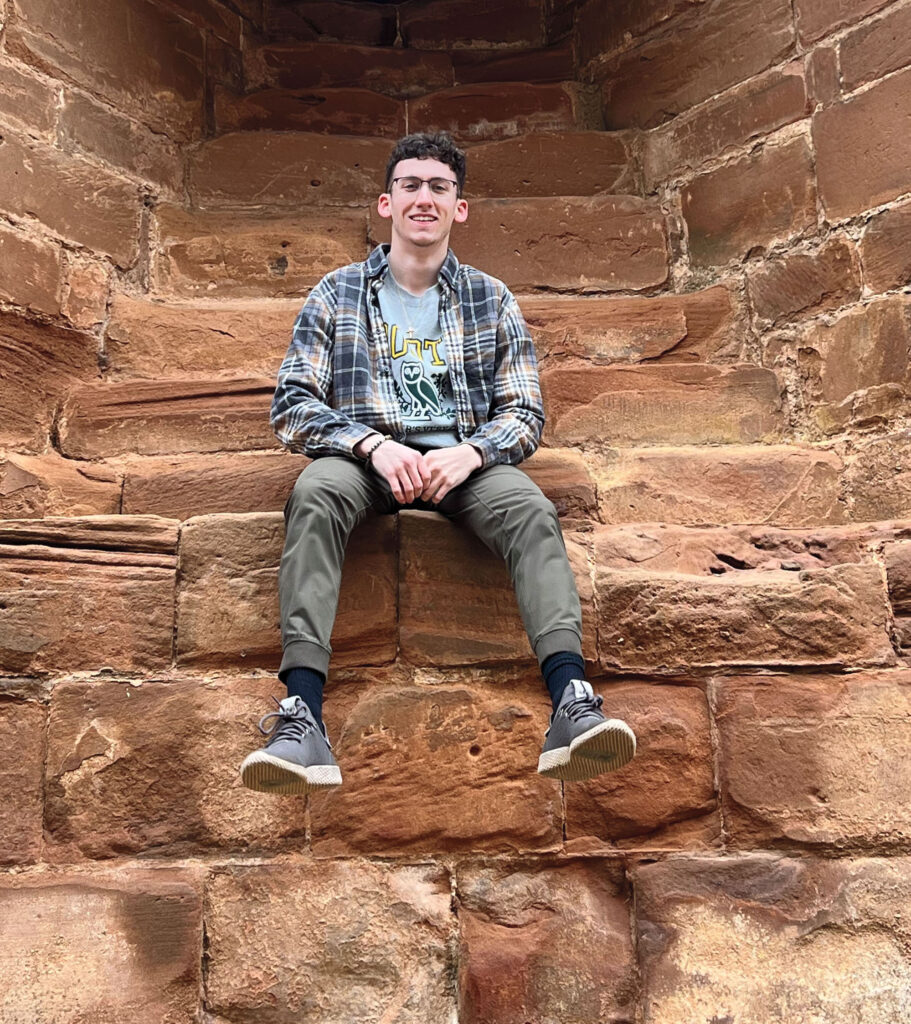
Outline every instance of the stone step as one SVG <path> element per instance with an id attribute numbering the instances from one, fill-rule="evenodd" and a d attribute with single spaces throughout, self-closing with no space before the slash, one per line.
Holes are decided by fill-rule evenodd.
<path id="1" fill-rule="evenodd" d="M 373 206 L 385 183 L 385 168 L 391 149 L 389 140 L 317 134 L 311 131 L 231 131 L 196 147 L 188 157 L 188 188 L 192 203 L 201 208 L 288 208 L 297 211 L 300 205 Z M 547 131 L 529 130 L 494 141 L 480 136 L 467 152 L 466 195 L 469 199 L 637 193 L 640 189 L 634 175 L 630 133 L 555 129 Z"/>

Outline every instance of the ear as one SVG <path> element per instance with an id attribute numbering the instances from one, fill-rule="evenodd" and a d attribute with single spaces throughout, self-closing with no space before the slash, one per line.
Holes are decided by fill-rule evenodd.
<path id="1" fill-rule="evenodd" d="M 468 201 L 461 197 L 457 202 L 454 218 L 454 221 L 458 223 L 463 223 L 467 221 L 468 217 Z"/>
<path id="2" fill-rule="evenodd" d="M 377 211 L 380 216 L 387 219 L 391 218 L 392 214 L 391 205 L 391 197 L 388 193 L 384 193 L 379 196 L 377 203 Z"/>

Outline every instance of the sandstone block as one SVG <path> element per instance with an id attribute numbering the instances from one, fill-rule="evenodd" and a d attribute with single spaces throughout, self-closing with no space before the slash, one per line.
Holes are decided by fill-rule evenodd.
<path id="1" fill-rule="evenodd" d="M 857 96 L 819 111 L 814 115 L 812 128 L 816 151 L 816 169 L 820 195 L 829 219 L 834 221 L 849 217 L 894 199 L 908 190 L 907 170 L 911 151 L 911 138 L 903 127 L 911 114 L 911 68 L 879 83 Z M 844 158 L 846 151 L 852 155 L 850 161 Z"/>
<path id="2" fill-rule="evenodd" d="M 280 5 L 267 5 L 265 17 L 268 33 L 272 38 L 295 39 L 310 41 L 340 41 L 372 48 L 393 46 L 397 33 L 397 12 L 386 4 L 370 2 L 358 3 L 357 17 L 352 17 L 351 4 L 337 0 L 293 0 Z"/>
<path id="3" fill-rule="evenodd" d="M 333 213 L 317 212 L 305 217 L 252 217 L 244 214 L 188 212 L 171 206 L 158 209 L 158 241 L 155 254 L 158 289 L 181 296 L 215 297 L 272 296 L 299 299 L 329 271 L 367 256 L 367 217 L 364 209 L 338 210 Z"/>
<path id="4" fill-rule="evenodd" d="M 866 282 L 873 291 L 881 292 L 911 284 L 911 203 L 906 203 L 884 211 L 871 219 L 862 238 L 860 249 Z"/>
<path id="5" fill-rule="evenodd" d="M 16 18 L 7 31 L 6 50 L 57 78 L 61 76 L 110 101 L 113 105 L 145 119 L 160 132 L 184 141 L 202 130 L 203 37 L 192 25 L 172 14 L 142 0 L 73 3 L 63 12 L 53 0 L 16 0 Z"/>
<path id="6" fill-rule="evenodd" d="M 61 451 L 69 458 L 100 458 L 125 454 L 159 454 L 248 450 L 277 447 L 269 425 L 269 408 L 275 381 L 265 378 L 206 380 L 131 381 L 120 383 L 99 383 L 77 388 L 69 394 L 64 405 L 59 426 Z"/>
<path id="7" fill-rule="evenodd" d="M 911 431 L 895 431 L 865 443 L 847 462 L 845 474 L 845 486 L 853 518 L 861 522 L 892 518 L 901 519 L 911 518 Z"/>
<path id="8" fill-rule="evenodd" d="M 580 454 L 569 450 L 539 448 L 532 458 L 519 465 L 539 487 L 554 505 L 565 529 L 569 525 L 576 524 L 583 526 L 598 516 L 598 505 L 594 481 Z"/>
<path id="9" fill-rule="evenodd" d="M 284 696 L 284 690 L 274 679 L 144 679 L 140 684 L 108 679 L 58 683 L 53 691 L 48 733 L 46 826 L 49 860 L 68 862 L 81 857 L 102 858 L 139 854 L 181 856 L 214 849 L 257 850 L 298 849 L 305 843 L 305 801 L 288 797 L 266 802 L 242 786 L 237 769 L 245 756 L 265 742 L 253 724 L 272 708 L 271 696 Z"/>
<path id="10" fill-rule="evenodd" d="M 597 446 L 609 445 L 745 443 L 774 440 L 783 428 L 779 383 L 772 372 L 755 366 L 717 367 L 700 364 L 667 364 L 639 366 L 574 366 L 545 369 L 541 376 L 548 422 L 544 434 L 549 443 Z"/>
<path id="11" fill-rule="evenodd" d="M 34 74 L 30 68 L 17 62 L 0 62 L 0 115 L 4 120 L 11 119 L 29 134 L 39 134 L 50 139 L 55 123 L 55 99 L 52 87 L 43 79 Z"/>
<path id="12" fill-rule="evenodd" d="M 638 866 L 632 875 L 636 894 L 638 945 L 647 1024 L 675 1024 L 687 1020 L 733 1019 L 746 1024 L 790 1024 L 799 1019 L 900 1024 L 911 992 L 903 950 L 908 932 L 907 915 L 909 866 L 905 858 L 818 859 L 757 854 L 728 857 L 695 856 L 674 858 Z"/>
<path id="13" fill-rule="evenodd" d="M 576 20 L 576 43 L 578 47 L 580 61 L 583 65 L 594 59 L 607 57 L 619 49 L 624 49 L 647 34 L 650 30 L 697 5 L 703 4 L 704 0 L 589 0 L 579 8 Z"/>
<path id="14" fill-rule="evenodd" d="M 784 845 L 885 850 L 906 846 L 911 827 L 911 817 L 902 796 L 909 784 L 903 768 L 911 724 L 911 672 L 854 673 L 844 677 L 766 676 L 718 680 L 715 715 L 720 737 L 720 777 L 726 824 L 733 846 L 752 848 Z"/>
<path id="15" fill-rule="evenodd" d="M 614 194 L 636 192 L 636 187 L 631 174 L 629 153 L 623 136 L 615 133 L 578 131 L 522 134 L 513 138 L 479 144 L 470 149 L 466 190 L 472 196 L 500 198 L 535 196 L 592 196 L 599 193 Z"/>
<path id="16" fill-rule="evenodd" d="M 192 456 L 128 458 L 118 464 L 117 469 L 123 476 L 123 512 L 130 514 L 152 514 L 183 520 L 196 516 L 217 513 L 240 513 L 282 511 L 299 473 L 310 462 L 306 457 L 283 452 L 265 454 L 255 453 L 222 454 L 215 456 Z M 572 484 L 568 473 L 561 479 L 567 491 L 567 503 L 575 498 L 581 483 Z"/>
<path id="17" fill-rule="evenodd" d="M 188 159 L 188 189 L 193 200 L 202 207 L 248 206 L 291 206 L 319 204 L 344 205 L 373 203 L 381 190 L 390 147 L 386 140 L 330 136 L 301 132 L 233 132 L 205 143 Z"/>
<path id="18" fill-rule="evenodd" d="M 53 316 L 59 314 L 61 307 L 61 256 L 59 247 L 43 238 L 32 236 L 13 228 L 2 226 L 0 230 L 0 298 L 35 311 Z"/>
<path id="19" fill-rule="evenodd" d="M 472 665 L 531 659 L 532 651 L 520 618 L 510 578 L 504 562 L 485 547 L 476 537 L 435 513 L 409 512 L 400 514 L 399 599 L 400 653 L 408 662 L 419 665 Z M 569 539 L 565 542 L 582 604 L 583 627 L 583 654 L 589 661 L 596 658 L 591 589 L 587 551 Z"/>
<path id="20" fill-rule="evenodd" d="M 887 5 L 888 0 L 796 0 L 795 9 L 801 42 L 806 43 L 815 41 L 843 27 L 859 21 Z"/>
<path id="21" fill-rule="evenodd" d="M 162 303 L 117 294 L 112 304 L 105 345 L 108 368 L 117 374 L 146 377 L 227 371 L 275 376 L 291 340 L 293 327 L 302 303 L 300 299 L 281 301 L 260 300 L 241 303 L 211 302 L 203 304 Z"/>
<path id="22" fill-rule="evenodd" d="M 793 253 L 777 260 L 766 260 L 747 269 L 748 292 L 754 309 L 759 317 L 774 323 L 800 315 L 838 308 L 860 298 L 860 270 L 853 246 L 841 238 L 836 238 L 813 253 Z"/>
<path id="23" fill-rule="evenodd" d="M 520 304 L 526 321 L 532 332 L 538 357 L 541 362 L 553 357 L 577 357 L 600 364 L 666 361 L 673 362 L 704 362 L 716 357 L 735 342 L 734 298 L 727 286 L 719 286 L 683 295 L 627 298 L 520 296 Z"/>
<path id="24" fill-rule="evenodd" d="M 242 44 L 243 18 L 220 0 L 158 0 L 159 5 L 167 6 L 183 19 L 200 28 L 209 31 L 215 38 L 239 48 Z M 243 14 L 245 6 L 250 9 L 246 12 L 246 17 L 255 17 L 254 12 L 262 5 L 256 1 L 242 0 L 232 6 Z"/>
<path id="25" fill-rule="evenodd" d="M 588 1024 L 593 1020 L 631 1019 L 635 1011 L 637 984 L 635 956 L 631 940 L 627 889 L 620 865 L 609 861 L 576 861 L 559 865 L 525 866 L 511 865 L 467 866 L 458 875 L 460 935 L 462 955 L 460 1020 L 468 1024 L 525 1024 L 530 1021 L 559 1021 L 563 1024 Z"/>
<path id="26" fill-rule="evenodd" d="M 215 99 L 215 117 L 219 132 L 260 130 L 312 132 L 345 135 L 384 137 L 393 140 L 405 135 L 405 101 L 362 88 L 315 88 L 290 90 L 286 88 L 265 89 L 239 96 L 229 89 L 218 88 Z"/>
<path id="27" fill-rule="evenodd" d="M 495 0 L 482 10 L 471 0 L 440 0 L 432 6 L 410 5 L 402 8 L 399 15 L 400 30 L 406 46 L 418 49 L 443 50 L 467 48 L 485 44 L 500 47 L 533 48 L 544 43 L 540 4 L 532 0 Z"/>
<path id="28" fill-rule="evenodd" d="M 113 258 L 120 266 L 127 267 L 136 257 L 141 205 L 137 188 L 118 176 L 85 161 L 33 142 L 27 143 L 8 132 L 0 143 L 0 177 L 5 183 L 0 205 L 3 211 L 16 217 L 34 216 L 55 234 Z"/>
<path id="29" fill-rule="evenodd" d="M 46 707 L 36 701 L 0 699 L 0 864 L 22 864 L 37 861 L 42 853 L 43 765 L 45 750 Z"/>
<path id="30" fill-rule="evenodd" d="M 535 132 L 564 132 L 576 128 L 571 89 L 561 84 L 533 84 L 525 82 L 468 85 L 432 93 L 416 98 L 409 103 L 409 122 L 420 125 L 426 130 L 445 130 L 457 140 L 464 142 L 489 141 Z"/>
<path id="31" fill-rule="evenodd" d="M 731 86 L 750 78 L 782 60 L 793 49 L 795 34 L 789 0 L 771 0 L 759 8 L 748 0 L 716 0 L 695 6 L 675 19 L 670 31 L 658 34 L 612 61 L 598 74 L 603 80 L 604 113 L 607 129 L 632 127 L 653 128 Z"/>
<path id="32" fill-rule="evenodd" d="M 595 686 L 604 698 L 606 714 L 626 721 L 637 735 L 636 757 L 621 769 L 565 788 L 566 816 L 565 836 L 570 849 L 595 839 L 620 848 L 665 848 L 678 845 L 677 832 L 683 827 L 689 829 L 687 847 L 716 845 L 720 827 L 713 775 L 713 758 L 708 705 L 702 688 L 691 685 L 666 685 L 620 682 Z"/>
<path id="33" fill-rule="evenodd" d="M 883 18 L 862 25 L 841 41 L 840 50 L 840 67 L 846 91 L 852 91 L 860 85 L 877 79 L 911 64 L 911 13 L 906 9 L 898 9 L 887 13 Z"/>
<path id="34" fill-rule="evenodd" d="M 261 1021 L 265 1024 L 291 1024 L 312 1015 L 325 1024 L 379 1024 L 382 1020 L 413 1024 L 453 1020 L 456 1013 L 453 987 L 451 895 L 446 871 L 434 865 L 399 865 L 343 860 L 228 868 L 216 872 L 209 887 L 206 923 L 210 956 L 207 990 L 209 1007 L 220 1019 Z"/>
<path id="35" fill-rule="evenodd" d="M 575 79 L 572 50 L 568 41 L 541 49 L 529 50 L 477 49 L 473 48 L 453 50 L 451 54 L 455 85 L 477 84 L 483 82 L 569 82 Z"/>
<path id="36" fill-rule="evenodd" d="M 794 527 L 844 522 L 846 505 L 840 493 L 843 460 L 834 452 L 809 448 L 757 445 L 748 447 L 728 446 L 721 449 L 667 448 L 621 450 L 598 474 L 602 517 L 606 523 L 661 522 L 697 525 L 723 523 L 771 523 Z"/>
<path id="37" fill-rule="evenodd" d="M 9 1021 L 53 1021 L 60 1024 L 100 1024 L 114 1020 L 191 1024 L 196 1018 L 200 984 L 200 952 L 203 931 L 201 881 L 193 869 L 113 868 L 102 874 L 69 870 L 31 875 L 4 875 L 0 881 L 0 956 L 6 980 L 0 998 L 0 1016 Z"/>
<path id="38" fill-rule="evenodd" d="M 53 453 L 39 456 L 30 456 L 12 452 L 0 455 L 0 518 L 11 519 L 58 516 L 114 515 L 121 511 L 122 478 L 112 468 L 92 463 L 77 463 Z"/>
<path id="39" fill-rule="evenodd" d="M 181 530 L 180 565 L 181 579 L 177 603 L 177 658 L 179 665 L 277 667 L 281 659 L 278 601 L 278 565 L 284 540 L 284 524 L 280 513 L 204 516 L 189 520 Z M 383 664 L 396 658 L 396 578 L 395 521 L 390 517 L 376 517 L 355 530 L 348 545 L 332 644 L 334 666 Z"/>
<path id="40" fill-rule="evenodd" d="M 91 329 L 102 323 L 106 316 L 108 299 L 111 286 L 111 269 L 108 263 L 84 258 L 68 252 L 67 256 L 66 287 L 62 307 L 63 313 L 76 328 Z"/>
<path id="41" fill-rule="evenodd" d="M 889 596 L 895 618 L 895 629 L 902 648 L 908 648 L 911 635 L 911 544 L 908 540 L 884 545 L 883 556 L 886 570 Z"/>
<path id="42" fill-rule="evenodd" d="M 682 113 L 668 124 L 646 134 L 643 159 L 646 181 L 651 189 L 681 173 L 696 170 L 709 159 L 721 157 L 732 149 L 804 117 L 808 112 L 806 84 L 800 64 L 791 64 L 751 80 L 692 110 Z"/>
<path id="43" fill-rule="evenodd" d="M 562 842 L 561 789 L 535 771 L 550 707 L 536 672 L 505 681 L 501 674 L 488 686 L 481 685 L 471 674 L 464 682 L 435 680 L 431 687 L 416 687 L 394 679 L 339 683 L 327 696 L 326 719 L 345 783 L 340 787 L 312 799 L 312 844 L 317 856 L 431 854 L 459 851 L 512 852 L 558 848 Z M 385 809 L 379 819 L 371 810 L 380 805 Z"/>
<path id="44" fill-rule="evenodd" d="M 828 569 L 799 571 L 739 571 L 709 578 L 599 568 L 596 577 L 599 613 L 599 647 L 603 667 L 616 670 L 661 671 L 729 666 L 774 667 L 829 667 L 886 666 L 896 663 L 887 631 L 888 615 L 881 572 L 875 565 L 846 565 Z"/>
<path id="45" fill-rule="evenodd" d="M 816 225 L 816 201 L 811 156 L 806 139 L 798 138 L 786 144 L 766 147 L 761 153 L 731 163 L 693 179 L 683 190 L 682 202 L 692 260 L 698 266 L 720 265 L 742 257 L 758 247 L 768 247 Z"/>
<path id="46" fill-rule="evenodd" d="M 80 530 L 79 521 L 61 520 L 57 526 L 27 521 L 4 525 L 0 533 L 0 674 L 44 674 L 63 671 L 89 671 L 104 668 L 130 672 L 160 668 L 170 663 L 171 653 L 176 562 L 172 537 L 169 553 L 161 551 L 162 539 L 156 535 L 148 539 L 143 518 L 113 517 L 114 536 L 104 537 L 105 518 L 94 521 L 94 528 L 102 528 L 102 539 Z"/>
<path id="47" fill-rule="evenodd" d="M 841 91 L 840 73 L 838 63 L 838 53 L 835 47 L 820 46 L 811 51 L 807 56 L 806 73 L 808 95 L 812 105 L 828 105 L 840 97 Z"/>
<path id="48" fill-rule="evenodd" d="M 46 449 L 57 403 L 65 389 L 76 381 L 93 377 L 97 372 L 97 341 L 89 335 L 24 320 L 10 313 L 0 313 L 0 348 L 4 369 L 0 382 L 0 446 L 38 451 Z"/>

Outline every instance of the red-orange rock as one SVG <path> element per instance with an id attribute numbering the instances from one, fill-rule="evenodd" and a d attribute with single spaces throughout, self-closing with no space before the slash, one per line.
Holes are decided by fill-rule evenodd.
<path id="1" fill-rule="evenodd" d="M 453 67 L 455 85 L 464 85 L 485 82 L 568 82 L 574 80 L 573 56 L 571 46 L 566 42 L 542 49 L 526 50 L 483 49 L 470 48 L 453 50 L 450 55 Z"/>
<path id="2" fill-rule="evenodd" d="M 861 240 L 860 249 L 867 285 L 877 293 L 904 286 L 911 282 L 911 203 L 904 203 L 882 212 L 871 219 Z"/>
<path id="3" fill-rule="evenodd" d="M 531 458 L 521 463 L 519 468 L 526 472 L 555 506 L 564 527 L 575 525 L 583 526 L 598 517 L 598 507 L 594 481 L 580 454 L 572 450 L 539 448 Z"/>
<path id="4" fill-rule="evenodd" d="M 30 456 L 12 452 L 0 455 L 0 517 L 7 519 L 115 514 L 121 511 L 122 478 L 114 469 L 94 463 L 78 463 L 53 453 L 39 456 Z"/>
<path id="5" fill-rule="evenodd" d="M 903 796 L 909 784 L 904 753 L 911 738 L 911 671 L 851 674 L 843 677 L 768 676 L 719 679 L 715 684 L 716 718 L 720 741 L 719 772 L 726 827 L 732 847 L 753 848 L 787 845 L 885 851 L 904 848 L 911 833 L 911 819 Z"/>
<path id="6" fill-rule="evenodd" d="M 260 7 L 258 0 L 238 0 L 232 6 L 242 14 L 237 13 L 219 0 L 158 0 L 159 4 L 170 8 L 180 17 L 203 29 L 208 30 L 215 38 L 239 48 L 242 44 L 241 33 L 245 27 L 249 30 L 250 26 L 244 26 L 242 15 L 245 7 L 252 8 L 246 12 L 247 16 L 253 16 L 256 9 Z"/>
<path id="7" fill-rule="evenodd" d="M 53 316 L 61 311 L 61 254 L 58 246 L 43 238 L 25 234 L 21 230 L 0 226 L 0 298 L 35 311 Z"/>
<path id="8" fill-rule="evenodd" d="M 889 0 L 796 0 L 795 9 L 800 38 L 804 44 L 817 40 L 843 27 L 857 22 L 886 5 Z"/>
<path id="9" fill-rule="evenodd" d="M 841 71 L 846 91 L 852 91 L 862 84 L 875 80 L 911 64 L 911 13 L 906 9 L 888 11 L 884 17 L 862 25 L 841 41 L 839 50 Z"/>
<path id="10" fill-rule="evenodd" d="M 107 262 L 83 258 L 72 253 L 67 253 L 67 285 L 62 306 L 63 313 L 75 327 L 85 329 L 95 328 L 102 323 L 106 316 L 107 304 L 111 286 L 111 268 Z"/>
<path id="11" fill-rule="evenodd" d="M 488 45 L 533 48 L 543 43 L 541 5 L 534 0 L 493 0 L 482 9 L 472 0 L 438 0 L 432 5 L 404 5 L 399 12 L 399 26 L 405 45 L 419 49 L 454 49 Z"/>
<path id="12" fill-rule="evenodd" d="M 889 518 L 911 519 L 911 431 L 904 430 L 890 433 L 857 446 L 856 452 L 848 459 L 845 477 L 846 490 L 854 518 L 862 522 Z"/>
<path id="13" fill-rule="evenodd" d="M 466 1024 L 526 1024 L 530 1022 L 559 1021 L 563 1024 L 589 1024 L 594 1021 L 633 1019 L 638 983 L 629 920 L 628 894 L 621 863 L 603 860 L 563 863 L 468 865 L 460 868 L 457 879 L 461 948 L 461 1011 L 458 1019 Z"/>
<path id="14" fill-rule="evenodd" d="M 733 162 L 694 178 L 682 191 L 682 202 L 692 260 L 698 266 L 721 265 L 744 256 L 756 247 L 768 247 L 793 236 L 816 224 L 816 201 L 811 153 L 805 139 L 798 138 L 790 142 L 767 147 L 757 154 Z"/>
<path id="15" fill-rule="evenodd" d="M 473 675 L 463 679 L 435 678 L 431 686 L 413 686 L 403 679 L 342 680 L 326 695 L 325 716 L 343 778 L 342 787 L 312 799 L 311 827 L 314 853 L 319 856 L 428 854 L 455 851 L 509 852 L 554 849 L 562 843 L 561 788 L 536 773 L 536 766 L 550 710 L 549 700 L 536 671 L 517 678 L 502 679 L 502 673 L 485 685 Z M 382 816 L 374 814 L 377 805 L 384 808 Z"/>
<path id="16" fill-rule="evenodd" d="M 0 704 L 0 864 L 23 864 L 39 860 L 42 852 L 42 819 L 44 776 L 43 767 L 47 711 L 44 705 L 34 700 L 1 699 Z"/>
<path id="17" fill-rule="evenodd" d="M 0 877 L 0 960 L 4 965 L 4 991 L 0 1003 L 3 1016 L 10 1021 L 83 1022 L 87 1024 L 104 1024 L 111 1021 L 157 1021 L 190 1024 L 196 1020 L 201 983 L 200 951 L 203 942 L 202 873 L 198 869 L 123 867 L 115 866 L 102 873 L 69 869 L 31 874 L 7 874 Z"/>
<path id="18" fill-rule="evenodd" d="M 705 0 L 590 0 L 579 7 L 576 19 L 576 38 L 580 61 L 583 65 L 594 59 L 608 56 L 645 36 L 652 29 L 694 6 L 702 4 Z"/>
<path id="19" fill-rule="evenodd" d="M 397 34 L 397 10 L 384 3 L 372 2 L 360 2 L 354 10 L 350 3 L 337 0 L 290 0 L 277 5 L 267 5 L 265 12 L 266 27 L 271 38 L 321 41 L 337 41 L 369 47 L 393 47 Z"/>
<path id="20" fill-rule="evenodd" d="M 841 94 L 841 87 L 838 64 L 838 52 L 834 46 L 820 46 L 811 51 L 807 56 L 806 61 L 807 92 L 812 105 L 827 105 L 839 98 Z"/>
<path id="21" fill-rule="evenodd" d="M 30 68 L 21 63 L 3 62 L 0 66 L 0 112 L 5 120 L 10 117 L 30 134 L 39 133 L 50 139 L 55 125 L 55 99 L 53 87 L 44 79 L 35 74 Z"/>

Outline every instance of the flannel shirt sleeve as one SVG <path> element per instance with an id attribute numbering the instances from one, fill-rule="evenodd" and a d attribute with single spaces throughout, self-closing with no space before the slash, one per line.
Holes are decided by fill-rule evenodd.
<path id="1" fill-rule="evenodd" d="M 544 412 L 539 383 L 536 357 L 530 333 L 514 296 L 506 289 L 500 304 L 497 333 L 496 359 L 490 408 L 490 418 L 466 440 L 480 451 L 483 467 L 497 464 L 517 464 L 532 455 L 538 447 L 544 423 Z"/>
<path id="2" fill-rule="evenodd" d="M 354 458 L 353 449 L 358 442 L 376 431 L 328 405 L 332 384 L 332 360 L 337 297 L 332 275 L 327 275 L 312 291 L 295 322 L 291 344 L 280 368 L 270 416 L 272 429 L 282 445 L 292 451 L 314 457 L 325 455 L 340 455 Z"/>

